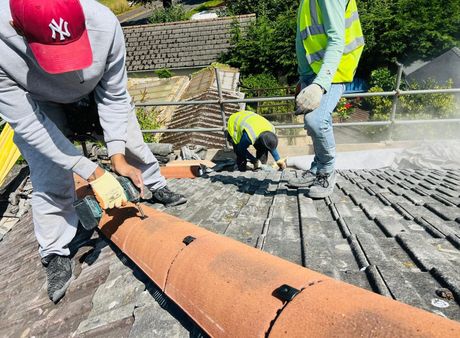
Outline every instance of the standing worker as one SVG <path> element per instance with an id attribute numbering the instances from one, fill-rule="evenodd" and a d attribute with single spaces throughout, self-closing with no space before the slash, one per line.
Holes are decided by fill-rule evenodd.
<path id="1" fill-rule="evenodd" d="M 275 128 L 267 119 L 255 113 L 248 111 L 241 111 L 230 115 L 227 127 L 227 139 L 232 145 L 237 157 L 237 166 L 239 171 L 246 171 L 247 159 L 254 165 L 254 169 L 260 169 L 261 165 L 267 163 L 268 155 L 269 151 L 276 162 L 277 166 L 282 169 L 286 168 L 285 160 L 281 159 L 277 150 L 278 142 L 278 138 L 275 133 Z M 256 149 L 256 158 L 247 150 L 252 144 Z"/>
<path id="2" fill-rule="evenodd" d="M 299 177 L 290 180 L 289 185 L 293 187 L 310 187 L 306 195 L 311 198 L 324 198 L 332 194 L 335 183 L 335 166 L 336 150 L 332 124 L 332 113 L 344 91 L 346 83 L 352 82 L 364 45 L 364 40 L 356 4 L 356 0 L 301 0 L 298 12 L 297 25 L 296 50 L 298 62 L 299 79 L 296 102 L 297 106 L 296 115 L 304 114 L 305 128 L 312 139 L 315 156 L 310 168 Z"/>
<path id="3" fill-rule="evenodd" d="M 123 32 L 115 15 L 107 8 L 93 0 L 0 0 L 0 116 L 14 128 L 15 133 L 14 140 L 29 165 L 33 187 L 32 206 L 35 234 L 39 244 L 39 253 L 46 271 L 49 297 L 55 303 L 63 296 L 73 277 L 73 262 L 70 258 L 69 244 L 76 234 L 78 221 L 73 204 L 75 200 L 74 173 L 88 180 L 102 208 L 120 207 L 127 201 L 122 187 L 112 175 L 82 155 L 66 137 L 61 130 L 66 126 L 66 112 L 78 120 L 80 114 L 71 109 L 80 102 L 93 97 L 113 170 L 120 175 L 128 177 L 139 187 L 147 186 L 153 193 L 155 201 L 169 206 L 187 202 L 183 196 L 172 192 L 166 187 L 165 177 L 161 176 L 158 162 L 144 142 L 135 114 L 131 98 L 127 91 L 127 77 L 125 65 L 125 48 Z"/>

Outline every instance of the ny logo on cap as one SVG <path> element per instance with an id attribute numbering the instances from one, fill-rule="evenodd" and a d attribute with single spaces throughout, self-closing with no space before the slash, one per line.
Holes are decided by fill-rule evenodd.
<path id="1" fill-rule="evenodd" d="M 56 38 L 56 33 L 60 33 L 60 41 L 65 40 L 66 37 L 70 37 L 71 35 L 69 31 L 68 30 L 68 22 L 63 20 L 64 19 L 60 18 L 59 25 L 56 23 L 55 19 L 52 19 L 51 24 L 50 22 L 49 26 L 52 31 L 52 39 L 55 40 Z"/>

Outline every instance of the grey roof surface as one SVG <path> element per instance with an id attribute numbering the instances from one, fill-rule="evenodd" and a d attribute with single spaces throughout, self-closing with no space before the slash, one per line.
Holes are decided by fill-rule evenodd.
<path id="1" fill-rule="evenodd" d="M 404 72 L 408 81 L 422 81 L 430 78 L 435 80 L 442 84 L 443 84 L 449 80 L 453 80 L 453 87 L 457 87 L 460 86 L 460 48 L 454 47 L 433 59 L 428 61 L 418 60 L 409 65 L 404 68 Z"/>
<path id="2" fill-rule="evenodd" d="M 339 172 L 334 195 L 324 200 L 312 200 L 304 196 L 304 189 L 287 189 L 286 180 L 301 173 L 292 169 L 282 172 L 221 172 L 193 180 L 185 179 L 169 180 L 170 187 L 188 196 L 189 203 L 165 211 L 203 227 L 336 278 L 429 311 L 460 321 L 460 170 L 409 170 L 386 169 L 382 170 L 348 170 Z M 92 245 L 84 247 L 76 254 L 77 276 L 66 296 L 57 306 L 47 300 L 44 271 L 39 264 L 30 213 L 0 241 L 0 303 L 9 305 L 0 308 L 0 336 L 106 336 L 116 334 L 120 337 L 174 336 L 179 337 L 199 335 L 200 331 L 184 314 L 165 299 L 161 293 L 126 257 L 101 239 L 94 239 Z M 454 299 L 443 298 L 436 293 L 444 290 L 447 295 L 452 294 Z M 163 206 L 153 205 L 160 210 Z"/>
<path id="3" fill-rule="evenodd" d="M 165 68 L 169 69 L 200 68 L 205 67 L 216 61 L 221 54 L 230 48 L 231 28 L 234 21 L 238 22 L 243 30 L 256 18 L 254 14 L 240 16 L 219 18 L 210 20 L 193 20 L 178 22 L 123 27 L 127 52 L 126 64 L 128 71 L 150 71 Z"/>

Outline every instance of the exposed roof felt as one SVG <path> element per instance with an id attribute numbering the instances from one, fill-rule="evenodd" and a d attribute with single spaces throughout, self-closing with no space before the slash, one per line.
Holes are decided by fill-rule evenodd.
<path id="1" fill-rule="evenodd" d="M 324 200 L 311 200 L 304 196 L 304 189 L 295 190 L 286 188 L 287 179 L 301 172 L 291 170 L 280 172 L 213 173 L 206 177 L 193 180 L 181 179 L 169 181 L 170 187 L 185 194 L 189 199 L 189 203 L 165 211 L 206 228 L 347 282 L 382 294 L 423 309 L 460 321 L 460 170 L 388 170 L 345 170 L 339 173 L 334 195 Z M 37 255 L 30 214 L 0 240 L 0 303 L 9 305 L 0 308 L 0 336 L 34 336 L 102 336 L 116 333 L 119 337 L 158 336 L 174 335 L 182 337 L 199 334 L 199 330 L 176 308 L 168 304 L 161 294 L 129 260 L 103 240 L 96 240 L 96 250 L 81 249 L 77 255 L 77 278 L 72 284 L 65 298 L 56 306 L 48 301 L 45 288 L 45 276 Z M 448 298 L 451 292 L 455 299 L 446 299 L 436 293 L 444 290 Z"/>
<path id="2" fill-rule="evenodd" d="M 171 69 L 200 68 L 205 67 L 216 61 L 221 54 L 229 49 L 232 25 L 236 20 L 244 30 L 255 18 L 254 14 L 240 16 L 219 18 L 208 20 L 193 20 L 170 23 L 123 27 L 125 36 L 127 53 L 126 63 L 128 71 L 150 71 L 164 68 Z"/>

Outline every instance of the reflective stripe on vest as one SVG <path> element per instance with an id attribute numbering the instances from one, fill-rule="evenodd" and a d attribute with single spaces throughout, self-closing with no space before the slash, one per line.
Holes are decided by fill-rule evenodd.
<path id="1" fill-rule="evenodd" d="M 299 8 L 298 19 L 300 34 L 304 44 L 307 60 L 315 73 L 318 74 L 321 68 L 326 51 L 328 40 L 323 24 L 322 14 L 319 6 L 317 0 L 304 0 Z M 356 0 L 349 0 L 345 14 L 345 45 L 342 57 L 336 73 L 333 79 L 332 83 L 348 82 L 352 82 L 364 45 L 364 40 L 356 4 Z"/>
<path id="2" fill-rule="evenodd" d="M 247 111 L 242 111 L 231 115 L 228 121 L 227 129 L 234 143 L 237 144 L 240 142 L 243 132 L 246 131 L 253 145 L 257 138 L 262 132 L 267 131 L 275 132 L 274 126 L 267 120 L 263 117 L 255 113 Z"/>

